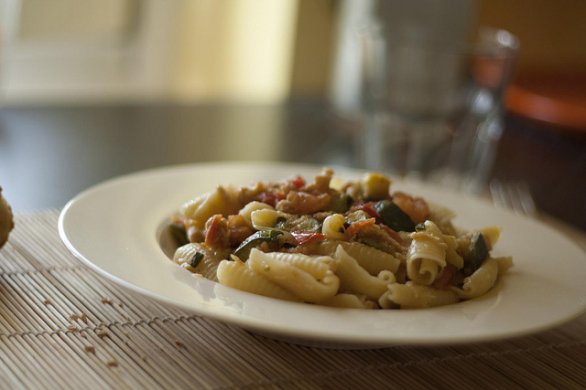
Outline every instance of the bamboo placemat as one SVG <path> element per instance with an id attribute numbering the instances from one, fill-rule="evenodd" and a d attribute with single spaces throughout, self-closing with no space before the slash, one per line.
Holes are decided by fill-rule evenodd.
<path id="1" fill-rule="evenodd" d="M 493 343 L 447 347 L 397 347 L 374 350 L 326 350 L 294 345 L 258 336 L 228 325 L 196 316 L 137 295 L 101 277 L 75 259 L 63 246 L 57 234 L 57 209 L 17 216 L 16 227 L 7 245 L 0 252 L 0 388 L 421 388 L 584 388 L 586 384 L 586 315 L 556 329 L 531 336 Z"/>

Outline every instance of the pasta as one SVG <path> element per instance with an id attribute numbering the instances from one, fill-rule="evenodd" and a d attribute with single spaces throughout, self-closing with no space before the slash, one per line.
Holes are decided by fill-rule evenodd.
<path id="1" fill-rule="evenodd" d="M 224 251 L 222 252 L 215 252 L 198 243 L 189 243 L 178 248 L 175 252 L 173 260 L 178 264 L 193 272 L 197 272 L 207 278 L 216 281 L 217 279 L 216 275 L 218 266 L 221 260 L 229 254 Z"/>
<path id="2" fill-rule="evenodd" d="M 263 210 L 267 209 L 269 210 L 273 210 L 273 207 L 263 202 L 254 201 L 247 204 L 239 210 L 238 214 L 242 216 L 248 224 L 249 226 L 253 227 L 252 217 L 252 213 L 258 210 Z"/>
<path id="3" fill-rule="evenodd" d="M 169 226 L 179 235 L 173 261 L 187 270 L 229 287 L 255 294 L 277 299 L 342 308 L 367 309 L 418 309 L 446 305 L 480 297 L 492 289 L 513 264 L 512 257 L 494 257 L 491 252 L 502 232 L 496 225 L 468 231 L 453 225 L 455 214 L 450 210 L 419 197 L 392 189 L 392 181 L 383 174 L 372 172 L 358 180 L 344 181 L 334 177 L 333 170 L 326 168 L 311 183 L 298 176 L 279 182 L 258 182 L 246 187 L 220 186 L 185 203 L 171 219 Z"/>
<path id="4" fill-rule="evenodd" d="M 256 294 L 284 300 L 297 301 L 301 301 L 301 299 L 285 289 L 272 282 L 263 276 L 256 273 L 240 261 L 234 261 L 222 260 L 218 267 L 217 276 L 220 283 L 225 285 L 231 287 Z"/>
<path id="5" fill-rule="evenodd" d="M 341 245 L 343 249 L 359 263 L 359 265 L 372 275 L 376 275 L 383 270 L 389 270 L 392 272 L 396 272 L 401 264 L 401 260 L 388 253 L 367 245 L 357 242 L 350 242 L 330 240 L 324 239 L 320 245 L 315 247 L 315 253 L 323 255 L 334 253 L 338 246 Z"/>
<path id="6" fill-rule="evenodd" d="M 335 214 L 328 216 L 324 219 L 323 223 L 322 232 L 325 238 L 337 240 L 341 240 L 345 237 L 343 232 L 345 220 L 343 215 L 339 214 Z"/>
<path id="7" fill-rule="evenodd" d="M 330 270 L 328 265 L 309 258 L 305 255 L 301 254 L 289 254 L 276 252 L 270 253 L 265 253 L 255 248 L 251 253 L 247 263 L 254 272 L 263 276 L 291 292 L 302 299 L 306 302 L 316 303 L 331 298 L 337 293 L 340 283 L 339 278 Z"/>
<path id="8" fill-rule="evenodd" d="M 379 303 L 382 308 L 391 308 L 397 305 L 401 308 L 423 308 L 439 306 L 455 303 L 459 300 L 458 296 L 454 291 L 436 289 L 428 286 L 418 285 L 412 281 L 405 284 L 394 283 L 390 284 L 387 292 L 379 299 Z"/>
<path id="9" fill-rule="evenodd" d="M 446 265 L 446 255 L 447 245 L 440 239 L 428 233 L 423 232 L 413 233 L 407 259 L 407 274 L 409 278 L 417 284 L 430 285 L 435 281 L 440 272 Z"/>
<path id="10" fill-rule="evenodd" d="M 376 305 L 375 302 L 368 300 L 366 297 L 358 295 L 346 293 L 340 293 L 330 298 L 320 302 L 321 305 L 343 308 L 368 309 L 374 309 Z"/>
<path id="11" fill-rule="evenodd" d="M 484 294 L 490 290 L 494 284 L 498 275 L 499 266 L 496 260 L 489 258 L 483 263 L 481 267 L 468 277 L 464 281 L 462 288 L 452 287 L 453 290 L 462 298 L 469 299 L 478 297 Z"/>
<path id="12" fill-rule="evenodd" d="M 215 214 L 231 214 L 236 212 L 239 210 L 239 206 L 235 189 L 231 187 L 218 186 L 215 190 L 208 194 L 205 194 L 196 198 L 192 201 L 186 203 L 182 208 L 182 214 L 191 219 L 197 226 L 203 226 L 208 219 Z"/>
<path id="13" fill-rule="evenodd" d="M 369 298 L 376 300 L 384 293 L 387 287 L 387 282 L 382 278 L 375 277 L 369 274 L 365 269 L 361 267 L 355 259 L 346 253 L 342 246 L 338 246 L 335 253 L 335 258 L 341 262 L 337 268 L 336 273 L 340 278 L 340 285 L 341 289 L 348 292 L 366 295 Z"/>

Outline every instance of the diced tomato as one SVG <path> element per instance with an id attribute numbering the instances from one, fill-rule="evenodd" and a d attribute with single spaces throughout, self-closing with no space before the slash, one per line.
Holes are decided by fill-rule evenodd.
<path id="1" fill-rule="evenodd" d="M 392 201 L 405 213 L 409 216 L 414 223 L 423 223 L 428 217 L 430 212 L 429 207 L 427 203 L 424 199 L 419 197 L 415 197 L 405 193 L 396 191 L 393 195 Z"/>
<path id="2" fill-rule="evenodd" d="M 371 217 L 375 218 L 379 218 L 380 216 L 378 212 L 374 209 L 372 202 L 370 202 L 363 204 L 361 207 L 362 210 L 368 213 Z"/>
<path id="3" fill-rule="evenodd" d="M 354 205 L 351 209 L 352 211 L 361 210 L 365 212 L 370 216 L 374 218 L 378 218 L 380 217 L 379 213 L 375 210 L 373 202 L 362 202 Z"/>
<path id="4" fill-rule="evenodd" d="M 276 199 L 271 193 L 263 192 L 261 193 L 259 193 L 256 198 L 257 198 L 258 201 L 268 204 L 274 207 L 276 204 Z"/>
<path id="5" fill-rule="evenodd" d="M 300 231 L 298 232 L 291 232 L 292 237 L 293 236 L 297 243 L 297 245 L 302 245 L 321 240 L 322 240 L 326 237 L 321 233 L 311 232 L 304 232 Z"/>
<path id="6" fill-rule="evenodd" d="M 274 207 L 276 206 L 277 202 L 283 199 L 285 199 L 285 194 L 283 191 L 277 190 L 273 190 L 275 191 L 267 191 L 259 193 L 256 197 L 256 200 L 270 205 Z"/>
<path id="7" fill-rule="evenodd" d="M 220 214 L 216 214 L 208 219 L 206 223 L 205 232 L 205 244 L 211 247 L 216 248 L 220 248 L 227 247 L 228 245 L 227 224 L 225 219 Z"/>
<path id="8" fill-rule="evenodd" d="M 300 189 L 304 187 L 306 183 L 304 178 L 299 175 L 295 177 L 288 180 L 287 183 L 291 185 L 297 189 Z"/>
<path id="9" fill-rule="evenodd" d="M 348 238 L 350 238 L 356 235 L 359 231 L 368 226 L 374 225 L 376 221 L 375 218 L 369 218 L 369 219 L 358 221 L 353 223 L 346 229 L 345 233 Z"/>

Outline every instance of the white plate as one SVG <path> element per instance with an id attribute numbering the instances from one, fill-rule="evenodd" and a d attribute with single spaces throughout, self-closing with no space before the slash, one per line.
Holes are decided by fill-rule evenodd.
<path id="1" fill-rule="evenodd" d="M 456 193 L 411 182 L 393 182 L 393 188 L 405 190 L 449 207 L 457 212 L 456 224 L 468 229 L 496 224 L 502 226 L 503 234 L 495 250 L 496 254 L 514 256 L 514 266 L 486 296 L 474 300 L 432 309 L 371 311 L 330 308 L 276 300 L 235 290 L 192 275 L 171 262 L 163 253 L 158 243 L 157 230 L 161 223 L 185 201 L 212 189 L 218 184 L 237 184 L 246 185 L 258 180 L 280 180 L 299 173 L 311 180 L 321 167 L 267 163 L 227 163 L 173 167 L 148 171 L 111 180 L 85 191 L 69 202 L 60 216 L 59 232 L 66 245 L 76 256 L 98 272 L 130 289 L 197 314 L 232 324 L 259 333 L 300 343 L 336 347 L 380 347 L 403 344 L 432 345 L 487 341 L 529 334 L 547 329 L 574 318 L 586 311 L 586 256 L 578 246 L 557 232 L 533 220 L 493 207 L 488 203 Z M 363 172 L 337 169 L 335 174 L 346 177 L 359 177 Z"/>

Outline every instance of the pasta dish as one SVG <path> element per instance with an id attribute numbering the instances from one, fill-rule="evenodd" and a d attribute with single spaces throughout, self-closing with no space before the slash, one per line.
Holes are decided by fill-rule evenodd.
<path id="1" fill-rule="evenodd" d="M 455 226 L 452 221 L 455 215 L 451 210 L 414 195 L 392 189 L 391 180 L 383 174 L 371 172 L 356 180 L 345 181 L 335 177 L 332 169 L 326 168 L 309 183 L 301 175 L 278 182 L 258 182 L 245 187 L 220 186 L 185 203 L 166 227 L 176 243 L 173 261 L 188 270 L 229 287 L 278 299 L 339 307 L 374 309 L 401 309 L 435 307 L 479 297 L 493 288 L 499 278 L 512 264 L 512 257 L 494 257 L 491 252 L 500 235 L 500 228 L 493 226 L 468 231 Z"/>

